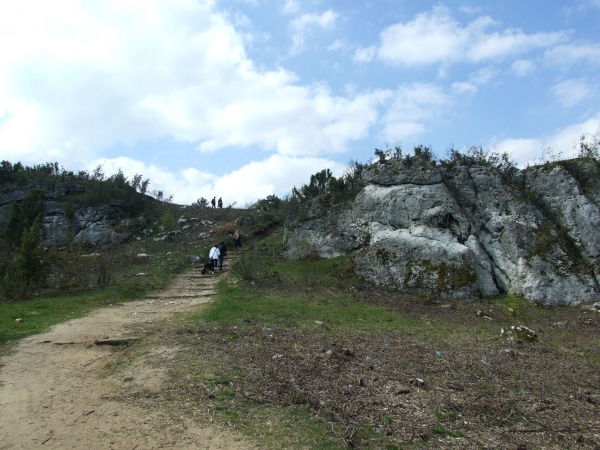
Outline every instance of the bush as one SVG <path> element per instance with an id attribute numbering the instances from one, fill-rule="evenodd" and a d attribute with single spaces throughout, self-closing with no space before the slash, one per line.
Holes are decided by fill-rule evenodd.
<path id="1" fill-rule="evenodd" d="M 170 210 L 168 210 L 161 216 L 160 221 L 162 228 L 163 226 L 165 231 L 171 231 L 174 227 L 175 221 L 173 216 Z"/>

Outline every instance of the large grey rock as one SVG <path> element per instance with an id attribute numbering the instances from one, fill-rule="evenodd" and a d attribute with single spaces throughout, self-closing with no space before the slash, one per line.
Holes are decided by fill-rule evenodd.
<path id="1" fill-rule="evenodd" d="M 600 227 L 600 210 L 596 204 L 586 196 L 578 181 L 571 176 L 562 166 L 556 166 L 549 173 L 538 167 L 528 172 L 526 178 L 526 187 L 538 197 L 538 201 L 543 205 L 558 225 L 568 230 L 568 234 L 580 248 L 584 256 L 593 261 L 600 256 L 600 235 L 598 231 Z"/>
<path id="2" fill-rule="evenodd" d="M 516 173 L 510 179 L 489 165 L 457 166 L 452 168 L 388 163 L 384 165 L 377 164 L 365 173 L 366 186 L 348 208 L 332 208 L 326 216 L 303 223 L 288 224 L 284 237 L 288 257 L 301 257 L 310 252 L 327 258 L 352 253 L 360 275 L 376 284 L 389 286 L 400 290 L 456 299 L 468 299 L 505 293 L 520 295 L 532 301 L 551 305 L 572 304 L 599 300 L 599 290 L 593 270 L 600 255 L 600 212 L 596 204 L 586 196 L 576 180 L 565 169 L 538 170 L 534 178 L 531 173 Z M 541 203 L 531 202 L 531 194 L 540 197 Z"/>
<path id="3" fill-rule="evenodd" d="M 32 188 L 44 189 L 45 195 L 45 215 L 43 223 L 46 232 L 41 244 L 48 246 L 52 245 L 64 246 L 71 240 L 76 243 L 104 245 L 114 243 L 121 243 L 131 238 L 133 233 L 141 230 L 146 227 L 147 219 L 145 215 L 122 218 L 124 209 L 121 201 L 113 199 L 106 205 L 95 207 L 80 208 L 76 210 L 74 218 L 70 223 L 65 216 L 64 205 L 69 195 L 85 192 L 82 186 L 72 183 L 50 183 L 46 186 L 32 186 L 0 192 L 0 233 L 7 224 L 13 203 L 22 201 Z"/>

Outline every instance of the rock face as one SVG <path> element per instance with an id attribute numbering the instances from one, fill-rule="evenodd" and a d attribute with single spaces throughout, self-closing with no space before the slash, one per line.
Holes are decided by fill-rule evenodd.
<path id="1" fill-rule="evenodd" d="M 363 175 L 366 185 L 350 206 L 330 208 L 326 215 L 303 223 L 288 224 L 284 238 L 288 257 L 298 257 L 311 250 L 326 258 L 352 253 L 359 275 L 374 283 L 412 293 L 466 300 L 505 293 L 514 294 L 545 305 L 567 305 L 600 300 L 597 272 L 600 259 L 600 210 L 594 199 L 600 198 L 600 192 L 586 192 L 579 181 L 560 164 L 540 166 L 507 175 L 487 164 L 438 166 L 400 161 L 372 165 Z"/>
<path id="2" fill-rule="evenodd" d="M 44 188 L 46 213 L 43 222 L 47 235 L 41 243 L 47 245 L 64 246 L 70 241 L 80 244 L 101 245 L 121 243 L 131 238 L 133 232 L 143 228 L 147 219 L 143 216 L 132 218 L 122 218 L 125 214 L 119 203 L 114 201 L 110 204 L 97 207 L 77 208 L 72 219 L 68 219 L 65 214 L 65 201 L 69 194 L 80 193 L 84 190 L 77 185 L 55 185 Z M 24 188 L 0 193 L 0 230 L 4 229 L 14 202 L 21 202 L 31 188 Z"/>

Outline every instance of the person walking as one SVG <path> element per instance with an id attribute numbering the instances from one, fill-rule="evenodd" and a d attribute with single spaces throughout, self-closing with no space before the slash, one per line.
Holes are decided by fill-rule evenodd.
<path id="1" fill-rule="evenodd" d="M 209 257 L 212 263 L 213 270 L 213 274 L 214 276 L 219 260 L 219 255 L 220 253 L 218 248 L 218 244 L 214 244 L 209 253 Z"/>
<path id="2" fill-rule="evenodd" d="M 241 242 L 241 235 L 239 232 L 239 230 L 236 230 L 233 236 L 235 246 L 236 255 L 238 251 L 238 247 L 240 250 L 242 245 Z"/>
<path id="3" fill-rule="evenodd" d="M 224 257 L 227 256 L 227 249 L 226 245 L 224 241 L 222 241 L 219 245 L 218 250 L 219 248 L 219 270 L 223 271 L 222 270 Z"/>
<path id="4" fill-rule="evenodd" d="M 216 195 L 211 201 L 212 208 L 215 208 L 216 206 Z"/>
<path id="5" fill-rule="evenodd" d="M 222 197 L 220 197 L 218 201 L 218 208 L 222 209 L 223 208 L 223 204 Z"/>

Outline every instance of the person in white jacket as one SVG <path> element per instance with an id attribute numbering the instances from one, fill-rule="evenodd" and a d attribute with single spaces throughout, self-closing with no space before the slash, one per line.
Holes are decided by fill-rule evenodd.
<path id="1" fill-rule="evenodd" d="M 220 252 L 218 248 L 218 244 L 214 244 L 209 253 L 209 257 L 212 262 L 213 266 L 213 274 L 214 274 L 217 267 L 218 267 L 218 263 L 220 254 Z"/>

